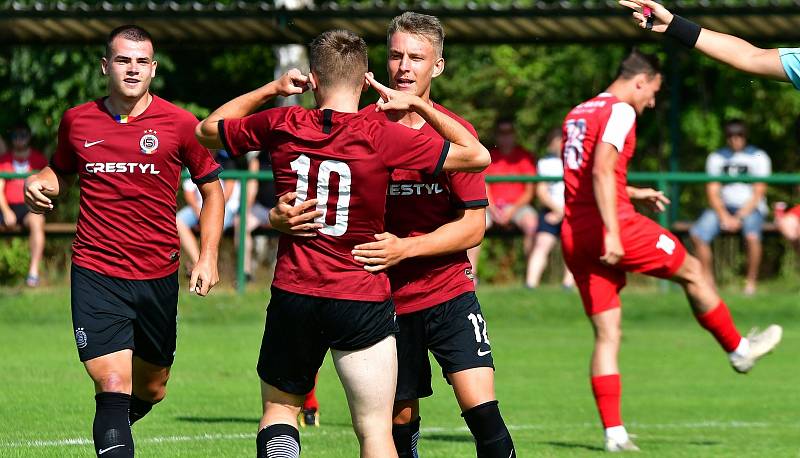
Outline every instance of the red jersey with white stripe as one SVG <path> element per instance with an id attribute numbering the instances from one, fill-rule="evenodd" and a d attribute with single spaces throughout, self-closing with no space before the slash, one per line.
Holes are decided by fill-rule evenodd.
<path id="1" fill-rule="evenodd" d="M 564 147 L 565 218 L 573 225 L 588 225 L 603 224 L 594 194 L 592 172 L 594 164 L 594 150 L 600 142 L 610 143 L 616 147 L 619 153 L 615 168 L 618 218 L 622 220 L 632 217 L 637 213 L 626 192 L 627 180 L 627 166 L 634 153 L 636 140 L 635 132 L 636 122 L 636 113 L 633 107 L 608 93 L 602 93 L 594 98 L 582 103 L 571 110 L 564 120 L 562 135 Z"/>
<path id="2" fill-rule="evenodd" d="M 384 301 L 390 298 L 390 282 L 384 273 L 368 273 L 354 258 L 351 252 L 355 245 L 375 240 L 373 235 L 383 232 L 387 190 L 392 169 L 401 168 L 437 175 L 449 149 L 449 142 L 385 120 L 371 119 L 367 113 L 345 113 L 328 110 L 310 110 L 295 106 L 265 110 L 245 118 L 220 121 L 220 132 L 227 149 L 234 155 L 240 155 L 252 150 L 262 150 L 270 153 L 277 195 L 298 192 L 296 204 L 312 198 L 319 199 L 316 209 L 324 213 L 316 222 L 323 225 L 314 239 L 281 235 L 273 286 L 290 292 L 326 298 L 367 301 Z"/>
<path id="3" fill-rule="evenodd" d="M 413 237 L 429 233 L 456 219 L 460 210 L 488 206 L 484 173 L 446 172 L 436 176 L 416 171 L 396 169 L 392 172 L 387 196 L 386 231 L 400 237 Z M 397 314 L 406 314 L 436 306 L 474 289 L 471 273 L 471 267 L 465 251 L 442 256 L 407 259 L 389 269 L 388 273 Z M 433 104 L 434 108 L 456 120 L 465 127 L 477 138 L 477 133 L 472 125 L 438 104 Z M 418 131 L 436 139 L 442 138 L 427 122 Z M 375 105 L 371 104 L 362 110 L 373 118 L 387 120 L 385 113 L 374 113 Z"/>
<path id="4" fill-rule="evenodd" d="M 118 122 L 104 106 L 103 98 L 66 110 L 59 127 L 58 145 L 50 166 L 61 175 L 79 174 L 80 206 L 72 260 L 77 265 L 113 277 L 138 280 L 159 278 L 172 274 L 178 269 L 180 248 L 176 225 L 176 196 L 182 167 L 187 167 L 194 181 L 201 184 L 215 179 L 221 170 L 207 149 L 199 145 L 193 133 L 198 120 L 190 113 L 154 95 L 151 102 L 141 115 L 127 118 L 127 123 Z"/>

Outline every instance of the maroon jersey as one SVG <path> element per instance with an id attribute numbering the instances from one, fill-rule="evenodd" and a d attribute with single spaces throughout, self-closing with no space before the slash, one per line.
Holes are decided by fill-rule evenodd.
<path id="1" fill-rule="evenodd" d="M 316 237 L 309 239 L 291 236 L 281 236 L 273 286 L 290 292 L 327 298 L 368 301 L 385 301 L 391 296 L 387 275 L 368 273 L 354 258 L 351 252 L 355 245 L 375 240 L 373 235 L 384 231 L 387 186 L 392 168 L 402 167 L 437 175 L 449 149 L 449 143 L 397 124 L 368 118 L 365 113 L 343 113 L 330 110 L 309 110 L 299 107 L 285 107 L 263 111 L 245 118 L 220 121 L 220 132 L 226 147 L 233 155 L 240 155 L 252 150 L 263 150 L 270 153 L 277 195 L 297 191 L 296 204 L 312 198 L 319 199 L 316 209 L 324 213 L 316 222 L 323 225 Z"/>
<path id="2" fill-rule="evenodd" d="M 392 173 L 388 191 L 386 219 L 386 231 L 400 237 L 412 237 L 429 233 L 454 220 L 461 209 L 484 207 L 488 205 L 484 173 L 449 172 L 434 176 L 416 171 L 397 169 Z M 474 291 L 470 264 L 465 251 L 442 256 L 407 259 L 388 270 L 394 300 L 398 314 L 411 313 L 441 304 L 465 292 Z M 464 126 L 477 138 L 477 133 L 471 124 L 439 105 L 433 104 L 436 109 L 454 119 Z M 427 122 L 419 131 L 424 134 L 436 138 L 442 138 Z M 374 104 L 365 108 L 362 112 L 376 114 L 370 116 L 376 119 L 387 119 L 384 113 L 374 113 Z"/>
<path id="3" fill-rule="evenodd" d="M 565 218 L 575 225 L 590 225 L 603 224 L 594 194 L 592 172 L 594 164 L 594 150 L 600 142 L 610 143 L 616 147 L 619 153 L 615 168 L 618 218 L 622 220 L 633 217 L 636 213 L 626 191 L 627 181 L 627 166 L 634 153 L 636 140 L 636 112 L 629 104 L 621 102 L 612 94 L 602 93 L 596 97 L 578 105 L 565 118 L 562 132 L 564 148 L 563 152 L 565 193 Z"/>
<path id="4" fill-rule="evenodd" d="M 221 170 L 208 151 L 198 143 L 194 135 L 197 119 L 190 113 L 154 95 L 152 101 L 142 115 L 127 118 L 127 123 L 118 122 L 106 109 L 102 98 L 67 110 L 59 125 L 58 145 L 50 166 L 61 175 L 79 174 L 80 204 L 76 235 L 73 245 L 73 263 L 109 276 L 127 279 L 154 279 L 171 274 L 177 269 L 180 246 L 176 226 L 176 197 L 182 167 L 186 165 L 195 183 L 202 183 L 214 180 Z"/>

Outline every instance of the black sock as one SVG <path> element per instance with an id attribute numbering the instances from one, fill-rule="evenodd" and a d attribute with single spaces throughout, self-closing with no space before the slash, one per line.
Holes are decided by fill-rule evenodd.
<path id="1" fill-rule="evenodd" d="M 461 414 L 475 439 L 478 458 L 511 458 L 516 456 L 511 436 L 503 420 L 498 407 L 498 401 L 494 400 L 477 406 Z"/>
<path id="2" fill-rule="evenodd" d="M 256 441 L 257 447 L 257 458 L 299 458 L 300 454 L 300 441 L 299 432 L 295 427 L 285 424 L 273 424 L 263 429 L 258 433 Z"/>
<path id="3" fill-rule="evenodd" d="M 101 392 L 96 395 L 96 411 L 93 424 L 93 437 L 95 449 L 98 457 L 107 458 L 134 457 L 134 445 L 128 418 L 128 412 L 131 398 L 129 394 L 112 392 Z"/>
<path id="4" fill-rule="evenodd" d="M 419 417 L 408 424 L 400 425 L 393 425 L 392 432 L 394 442 L 399 458 L 418 458 L 417 445 L 419 437 L 420 422 L 421 418 Z"/>
<path id="5" fill-rule="evenodd" d="M 131 426 L 137 421 L 141 419 L 150 412 L 152 408 L 155 404 L 141 399 L 134 395 L 132 395 L 130 404 L 129 413 L 129 422 Z"/>

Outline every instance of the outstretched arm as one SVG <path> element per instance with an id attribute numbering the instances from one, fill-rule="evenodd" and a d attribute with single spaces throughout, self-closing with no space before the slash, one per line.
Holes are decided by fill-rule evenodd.
<path id="1" fill-rule="evenodd" d="M 257 89 L 242 95 L 226 103 L 218 108 L 205 119 L 198 124 L 195 130 L 195 134 L 199 142 L 206 147 L 214 149 L 220 149 L 224 147 L 219 133 L 218 124 L 221 119 L 228 119 L 241 118 L 251 114 L 270 100 L 279 95 L 286 96 L 303 93 L 307 90 L 309 78 L 296 69 L 292 69 L 279 79 L 266 84 Z"/>
<path id="2" fill-rule="evenodd" d="M 765 49 L 759 48 L 740 38 L 730 35 L 703 28 L 682 17 L 673 14 L 662 5 L 651 0 L 619 0 L 620 4 L 634 10 L 633 16 L 642 28 L 647 28 L 647 19 L 642 12 L 643 7 L 650 8 L 653 16 L 652 31 L 672 36 L 688 47 L 695 47 L 708 56 L 742 71 L 756 75 L 783 81 L 790 81 L 782 64 L 778 49 Z"/>

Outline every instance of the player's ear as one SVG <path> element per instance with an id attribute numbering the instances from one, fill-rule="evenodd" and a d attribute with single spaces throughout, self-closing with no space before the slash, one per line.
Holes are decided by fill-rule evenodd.
<path id="1" fill-rule="evenodd" d="M 435 60 L 434 64 L 433 73 L 432 77 L 435 78 L 442 74 L 445 68 L 445 61 L 443 57 L 440 57 Z"/>
<path id="2" fill-rule="evenodd" d="M 308 75 L 309 83 L 308 83 L 313 91 L 317 90 L 317 83 L 316 78 L 313 72 L 310 71 Z"/>
<path id="3" fill-rule="evenodd" d="M 156 70 L 158 63 L 158 62 L 154 60 L 152 61 L 151 70 L 151 78 L 155 77 L 156 75 Z"/>
<path id="4" fill-rule="evenodd" d="M 108 66 L 109 62 L 107 58 L 105 56 L 101 58 L 101 72 L 103 76 L 107 76 L 108 74 Z"/>

